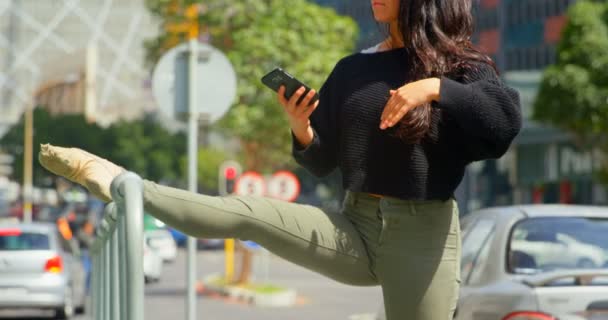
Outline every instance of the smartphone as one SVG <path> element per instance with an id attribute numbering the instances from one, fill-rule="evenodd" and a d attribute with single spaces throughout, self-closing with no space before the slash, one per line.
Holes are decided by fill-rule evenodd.
<path id="1" fill-rule="evenodd" d="M 308 92 L 312 89 L 311 88 L 297 79 L 293 76 L 288 73 L 281 68 L 278 67 L 273 70 L 264 76 L 261 80 L 265 85 L 277 93 L 281 85 L 285 86 L 285 93 L 284 95 L 286 99 L 290 99 L 297 89 L 303 86 L 306 88 L 305 92 L 297 102 L 299 105 Z M 318 92 L 311 100 L 309 104 L 310 105 L 314 104 L 319 98 Z"/>

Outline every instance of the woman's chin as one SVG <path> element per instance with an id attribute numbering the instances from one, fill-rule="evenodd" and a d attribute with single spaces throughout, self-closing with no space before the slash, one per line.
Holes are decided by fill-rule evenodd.
<path id="1" fill-rule="evenodd" d="M 378 14 L 375 14 L 374 17 L 375 21 L 379 23 L 389 23 L 393 20 L 386 16 Z"/>

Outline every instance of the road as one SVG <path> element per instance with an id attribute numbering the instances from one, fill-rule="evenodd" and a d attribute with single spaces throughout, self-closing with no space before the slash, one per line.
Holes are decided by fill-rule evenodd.
<path id="1" fill-rule="evenodd" d="M 299 297 L 297 306 L 288 308 L 260 308 L 237 302 L 231 302 L 218 297 L 200 296 L 198 300 L 198 320 L 282 320 L 286 319 L 295 320 L 327 319 L 336 320 L 349 320 L 370 319 L 368 315 L 377 312 L 381 306 L 381 291 L 379 287 L 353 287 L 343 285 L 278 258 L 271 256 L 269 266 L 269 278 L 271 283 L 291 288 L 296 289 Z M 159 283 L 150 284 L 146 286 L 145 310 L 146 320 L 185 319 L 185 269 L 186 261 L 185 252 L 181 250 L 176 261 L 165 265 L 162 277 Z M 204 276 L 223 272 L 223 253 L 219 251 L 198 251 L 198 275 L 201 280 Z M 88 316 L 77 316 L 74 320 L 91 320 Z M 12 319 L 35 319 L 30 317 L 11 318 Z M 258 269 L 256 273 L 260 279 L 262 272 Z"/>

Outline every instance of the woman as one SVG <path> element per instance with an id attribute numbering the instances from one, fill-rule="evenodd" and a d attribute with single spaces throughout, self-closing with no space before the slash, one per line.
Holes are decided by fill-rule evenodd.
<path id="1" fill-rule="evenodd" d="M 473 48 L 470 41 L 472 20 L 469 0 L 371 0 L 375 19 L 389 26 L 390 36 L 376 47 L 347 57 L 339 61 L 320 91 L 320 99 L 312 105 L 313 90 L 297 104 L 303 92 L 302 88 L 288 100 L 284 98 L 284 87 L 277 97 L 286 110 L 292 131 L 294 156 L 298 162 L 316 175 L 324 176 L 336 168 L 341 169 L 347 194 L 341 214 L 330 214 L 313 207 L 254 197 L 210 197 L 161 186 L 149 181 L 144 181 L 144 203 L 146 211 L 168 224 L 193 236 L 207 238 L 237 238 L 254 240 L 279 256 L 346 284 L 382 287 L 387 319 L 429 320 L 450 319 L 455 311 L 459 286 L 460 240 L 457 204 L 452 195 L 463 176 L 466 165 L 474 161 L 502 156 L 521 127 L 518 94 L 503 85 L 497 76 L 490 59 Z M 50 170 L 82 184 L 101 198 L 110 201 L 109 184 L 123 169 L 105 160 L 77 149 L 66 149 L 45 145 L 40 154 L 41 163 Z"/>

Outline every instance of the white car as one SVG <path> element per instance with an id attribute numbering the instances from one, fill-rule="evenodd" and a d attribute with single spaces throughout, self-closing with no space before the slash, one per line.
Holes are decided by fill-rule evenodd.
<path id="1" fill-rule="evenodd" d="M 145 281 L 146 283 L 157 282 L 160 280 L 162 272 L 163 265 L 163 261 L 161 257 L 148 245 L 148 238 L 144 233 L 143 254 L 143 265 Z"/>
<path id="2" fill-rule="evenodd" d="M 461 221 L 462 230 L 461 285 L 455 320 L 608 320 L 608 264 L 603 253 L 608 243 L 608 207 L 564 205 L 523 205 L 483 209 L 466 215 Z M 386 319 L 382 308 L 378 319 Z"/>
<path id="3" fill-rule="evenodd" d="M 58 233 L 57 228 L 54 224 L 40 223 L 31 223 L 27 224 L 0 225 L 0 309 L 33 309 L 54 310 L 56 319 L 69 319 L 78 311 L 84 311 L 86 295 L 86 274 L 78 253 L 77 245 L 73 242 L 66 240 Z"/>
<path id="4" fill-rule="evenodd" d="M 168 262 L 172 262 L 176 260 L 177 254 L 177 245 L 173 237 L 169 231 L 165 229 L 158 229 L 152 230 L 145 231 L 146 236 L 148 240 L 148 245 L 161 257 L 163 261 Z"/>
<path id="5" fill-rule="evenodd" d="M 463 236 L 461 277 L 462 282 L 456 320 L 499 319 L 506 320 L 605 319 L 605 301 L 608 297 L 608 264 L 603 256 L 602 245 L 608 243 L 608 207 L 562 205 L 527 205 L 484 209 L 470 214 L 462 219 Z"/>

